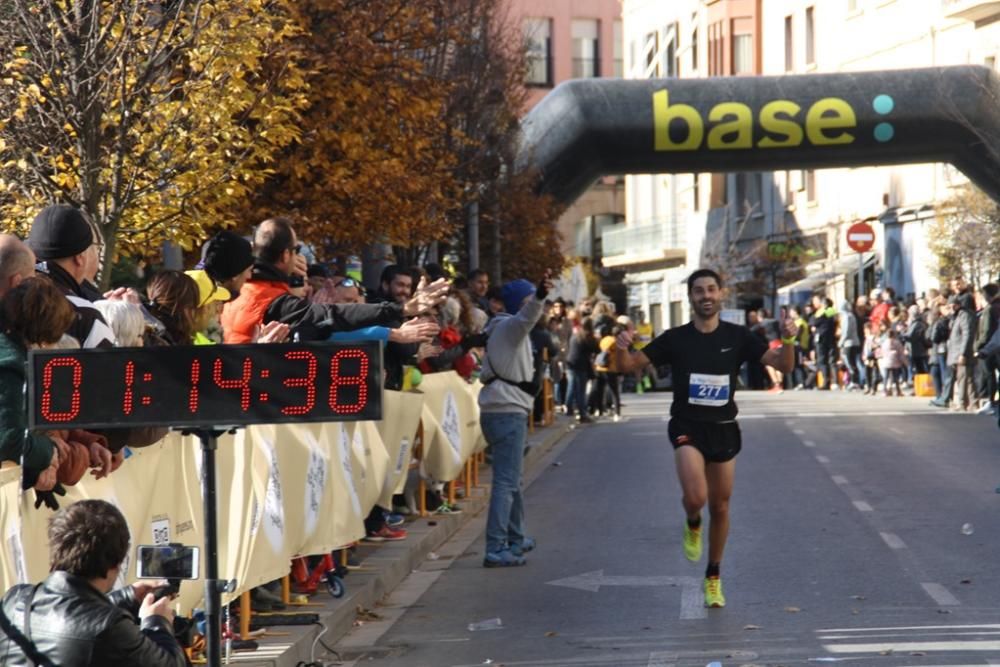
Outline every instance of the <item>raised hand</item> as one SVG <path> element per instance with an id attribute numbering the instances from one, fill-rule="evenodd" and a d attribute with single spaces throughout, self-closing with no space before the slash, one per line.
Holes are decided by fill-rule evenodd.
<path id="1" fill-rule="evenodd" d="M 436 322 L 421 319 L 408 321 L 398 328 L 390 330 L 390 341 L 407 344 L 418 343 L 426 343 L 431 341 L 440 331 L 440 327 Z"/>
<path id="2" fill-rule="evenodd" d="M 429 284 L 422 277 L 412 298 L 404 304 L 404 315 L 410 317 L 418 315 L 427 311 L 445 301 L 450 284 L 446 279 L 441 278 Z"/>

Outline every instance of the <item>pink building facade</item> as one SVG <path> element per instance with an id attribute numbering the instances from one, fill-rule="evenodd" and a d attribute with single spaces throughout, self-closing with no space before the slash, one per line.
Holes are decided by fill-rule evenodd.
<path id="1" fill-rule="evenodd" d="M 527 43 L 532 64 L 527 83 L 530 91 L 529 108 L 539 101 L 552 87 L 567 79 L 593 76 L 622 77 L 622 67 L 621 0 L 508 0 L 509 16 L 512 25 L 520 25 Z"/>
<path id="2" fill-rule="evenodd" d="M 558 84 L 568 79 L 598 77 L 623 77 L 622 7 L 621 0 L 506 0 L 510 29 L 521 29 L 530 62 L 525 84 L 529 92 L 525 114 Z M 599 181 L 562 215 L 557 225 L 563 238 L 562 251 L 568 258 L 581 257 L 589 259 L 597 269 L 601 269 L 601 239 L 603 231 L 623 222 L 625 213 L 624 180 L 619 177 L 607 177 Z"/>

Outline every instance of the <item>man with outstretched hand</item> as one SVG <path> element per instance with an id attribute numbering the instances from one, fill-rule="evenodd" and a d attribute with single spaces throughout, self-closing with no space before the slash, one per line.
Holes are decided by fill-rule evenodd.
<path id="1" fill-rule="evenodd" d="M 746 327 L 722 321 L 720 315 L 724 292 L 721 277 L 710 269 L 698 269 L 687 280 L 692 322 L 665 331 L 640 351 L 629 352 L 633 339 L 632 333 L 625 330 L 616 339 L 619 371 L 627 373 L 651 363 L 656 367 L 669 364 L 672 368 L 673 398 L 668 434 L 674 448 L 676 468 L 683 494 L 682 500 L 687 520 L 684 528 L 683 547 L 686 558 L 696 563 L 702 554 L 701 510 L 708 503 L 710 516 L 709 554 L 704 587 L 706 607 L 723 607 L 725 603 L 720 576 L 720 568 L 729 526 L 728 506 L 733 487 L 736 456 L 741 448 L 741 433 L 736 421 L 737 409 L 734 398 L 739 369 L 744 362 L 760 362 L 787 374 L 793 369 L 796 326 L 790 319 L 782 323 L 782 345 L 769 350 L 766 342 L 752 335 Z"/>
<path id="2" fill-rule="evenodd" d="M 486 352 L 480 376 L 484 386 L 479 396 L 480 421 L 484 437 L 491 447 L 493 476 L 486 532 L 486 552 L 483 563 L 486 568 L 525 565 L 524 553 L 534 548 L 536 542 L 525 533 L 522 485 L 523 458 L 527 434 L 527 421 L 539 389 L 530 337 L 530 332 L 543 313 L 545 299 L 552 285 L 548 273 L 537 288 L 531 282 L 522 279 L 508 282 L 501 288 L 506 312 L 496 314 L 486 327 Z"/>

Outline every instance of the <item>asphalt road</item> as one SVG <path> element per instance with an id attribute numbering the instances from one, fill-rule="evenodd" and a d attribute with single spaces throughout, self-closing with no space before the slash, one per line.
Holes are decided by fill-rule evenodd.
<path id="1" fill-rule="evenodd" d="M 670 447 L 666 437 L 667 395 L 626 396 L 626 420 L 581 428 L 543 464 L 527 492 L 528 527 L 540 544 L 524 568 L 482 569 L 484 518 L 479 516 L 421 567 L 378 610 L 384 619 L 362 625 L 337 646 L 347 663 L 377 666 L 580 666 L 703 667 L 716 660 L 723 666 L 845 664 L 851 666 L 1000 666 L 1000 519 L 1000 435 L 995 418 L 947 413 L 927 407 L 926 399 L 866 397 L 858 394 L 793 392 L 777 395 L 743 392 L 738 395 L 744 440 L 731 510 L 732 528 L 722 572 L 728 604 L 724 610 L 705 610 L 699 590 L 705 565 L 686 562 L 680 549 L 682 514 Z M 500 629 L 471 631 L 468 624 L 499 619 Z"/>

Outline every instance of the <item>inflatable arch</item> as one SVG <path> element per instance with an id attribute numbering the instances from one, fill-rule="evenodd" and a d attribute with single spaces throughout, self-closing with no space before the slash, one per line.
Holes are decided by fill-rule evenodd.
<path id="1" fill-rule="evenodd" d="M 1000 200 L 1000 81 L 990 69 L 973 65 L 937 68 L 791 76 L 637 80 L 593 79 L 567 81 L 556 88 L 525 117 L 517 168 L 538 170 L 540 190 L 565 203 L 572 202 L 601 175 L 635 173 L 680 173 L 800 169 L 949 161 L 995 200 Z"/>

